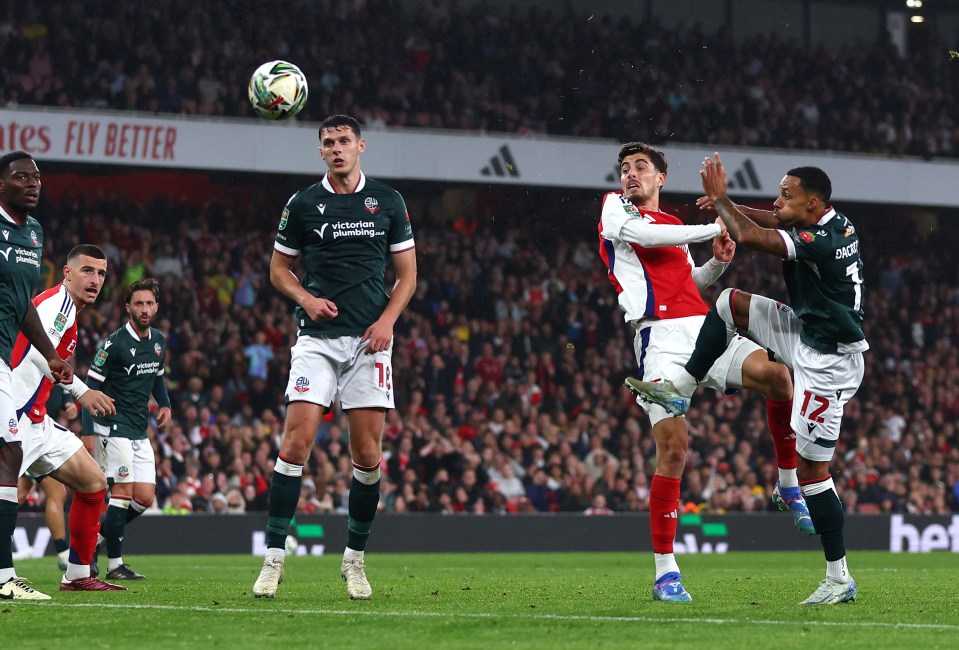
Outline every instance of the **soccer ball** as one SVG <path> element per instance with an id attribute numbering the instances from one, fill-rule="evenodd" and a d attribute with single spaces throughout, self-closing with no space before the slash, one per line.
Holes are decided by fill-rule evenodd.
<path id="1" fill-rule="evenodd" d="M 265 63 L 258 67 L 251 77 L 248 89 L 249 100 L 255 112 L 261 117 L 271 120 L 288 119 L 298 114 L 304 108 L 308 94 L 307 79 L 298 67 L 286 61 L 277 60 Z"/>
<path id="2" fill-rule="evenodd" d="M 285 542 L 285 550 L 288 555 L 296 555 L 299 545 L 297 538 L 292 535 L 287 535 Z"/>

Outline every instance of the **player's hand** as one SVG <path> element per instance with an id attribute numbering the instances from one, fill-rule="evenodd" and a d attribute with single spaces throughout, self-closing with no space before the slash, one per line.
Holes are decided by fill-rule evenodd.
<path id="1" fill-rule="evenodd" d="M 301 305 L 311 319 L 316 322 L 321 322 L 331 320 L 338 315 L 338 309 L 334 302 L 326 299 L 314 297 L 305 301 Z"/>
<path id="2" fill-rule="evenodd" d="M 717 202 L 726 195 L 727 189 L 727 175 L 718 153 L 714 153 L 714 159 L 705 158 L 703 164 L 704 169 L 700 171 L 704 191 L 708 200 L 715 204 Z"/>
<path id="3" fill-rule="evenodd" d="M 63 413 L 66 420 L 72 420 L 79 416 L 79 411 L 76 402 L 70 401 L 65 403 L 63 407 Z"/>
<path id="4" fill-rule="evenodd" d="M 711 211 L 715 210 L 715 205 L 713 201 L 707 196 L 702 196 L 697 199 L 695 203 L 699 210 L 704 211 Z"/>
<path id="5" fill-rule="evenodd" d="M 365 354 L 373 354 L 391 349 L 393 338 L 393 327 L 377 320 L 366 330 L 361 340 L 369 342 Z"/>
<path id="6" fill-rule="evenodd" d="M 727 263 L 733 259 L 736 248 L 736 242 L 729 236 L 728 232 L 724 232 L 722 235 L 713 239 L 712 246 L 713 255 L 716 260 Z"/>
<path id="7" fill-rule="evenodd" d="M 78 400 L 83 408 L 96 417 L 115 415 L 116 411 L 114 400 L 103 392 L 95 389 L 90 389 L 81 397 Z"/>
<path id="8" fill-rule="evenodd" d="M 61 359 L 57 358 L 48 360 L 49 369 L 55 380 L 61 383 L 68 384 L 73 381 L 73 368 Z"/>
<path id="9" fill-rule="evenodd" d="M 157 411 L 156 420 L 158 429 L 165 429 L 171 421 L 171 409 L 168 407 L 162 407 Z"/>

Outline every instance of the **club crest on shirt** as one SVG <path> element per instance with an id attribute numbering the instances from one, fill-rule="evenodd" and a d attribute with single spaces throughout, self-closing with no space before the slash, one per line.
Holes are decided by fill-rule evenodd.
<path id="1" fill-rule="evenodd" d="M 31 231 L 30 236 L 31 240 L 34 245 L 35 246 L 39 246 L 39 240 L 37 235 L 35 231 Z"/>
<path id="2" fill-rule="evenodd" d="M 850 225 L 845 228 L 844 235 L 844 237 L 847 238 L 857 233 L 853 226 Z"/>
<path id="3" fill-rule="evenodd" d="M 814 234 L 808 231 L 803 231 L 799 233 L 799 237 L 804 243 L 809 244 L 813 242 L 815 238 Z"/>
<path id="4" fill-rule="evenodd" d="M 15 418 L 11 418 L 8 423 L 8 432 L 13 435 L 16 435 L 18 432 L 18 424 Z"/>
<path id="5" fill-rule="evenodd" d="M 108 357 L 108 353 L 102 349 L 98 350 L 93 361 L 93 366 L 103 366 L 105 362 Z"/>
<path id="6" fill-rule="evenodd" d="M 301 394 L 310 391 L 309 385 L 310 383 L 308 378 L 300 376 L 295 380 L 294 390 Z"/>
<path id="7" fill-rule="evenodd" d="M 161 346 L 159 343 L 155 343 L 154 347 L 154 351 L 155 355 L 159 356 L 161 355 L 163 351 Z"/>
<path id="8" fill-rule="evenodd" d="M 368 212 L 372 214 L 376 212 L 380 209 L 378 202 L 374 197 L 366 197 L 364 201 L 364 209 Z"/>

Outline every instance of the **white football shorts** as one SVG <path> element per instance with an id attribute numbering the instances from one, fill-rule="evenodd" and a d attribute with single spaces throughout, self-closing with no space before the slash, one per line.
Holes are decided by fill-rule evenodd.
<path id="1" fill-rule="evenodd" d="M 114 483 L 142 483 L 155 485 L 156 479 L 155 452 L 149 439 L 134 440 L 127 438 L 95 434 L 94 458 L 108 479 L 112 479 Z"/>
<path id="2" fill-rule="evenodd" d="M 660 380 L 674 376 L 689 360 L 705 316 L 693 316 L 683 318 L 656 320 L 643 322 L 634 339 L 634 348 L 639 368 L 639 377 L 645 381 Z M 763 350 L 757 344 L 737 334 L 730 342 L 725 351 L 713 365 L 700 385 L 720 391 L 742 388 L 742 369 L 745 359 L 754 352 Z M 637 398 L 637 402 L 647 413 L 653 426 L 671 415 L 662 407 Z"/>
<path id="3" fill-rule="evenodd" d="M 765 297 L 752 295 L 750 305 L 750 321 L 749 336 L 773 352 L 776 358 L 792 369 L 794 385 L 791 426 L 797 437 L 797 452 L 808 461 L 831 461 L 839 437 L 844 406 L 856 393 L 864 376 L 864 358 L 861 352 L 839 354 L 820 352 L 800 341 L 801 321 L 790 307 Z"/>
<path id="4" fill-rule="evenodd" d="M 76 453 L 83 448 L 83 444 L 76 435 L 47 416 L 39 423 L 32 422 L 25 413 L 19 420 L 24 455 L 20 471 L 21 476 L 26 474 L 35 479 L 48 475 L 60 467 Z"/>
<path id="5" fill-rule="evenodd" d="M 9 366 L 4 360 L 0 359 L 0 440 L 7 442 L 20 442 L 22 438 L 19 431 L 19 425 L 12 390 L 12 372 Z"/>
<path id="6" fill-rule="evenodd" d="M 363 408 L 394 409 L 394 397 L 391 359 L 392 342 L 388 350 L 369 355 L 364 352 L 369 344 L 358 336 L 326 337 L 300 335 L 291 352 L 291 366 L 286 394 L 287 402 L 304 401 L 320 405 L 329 409 L 338 395 L 342 409 Z"/>

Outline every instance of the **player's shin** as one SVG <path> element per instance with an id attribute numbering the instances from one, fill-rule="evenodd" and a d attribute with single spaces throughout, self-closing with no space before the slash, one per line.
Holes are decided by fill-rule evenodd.
<path id="1" fill-rule="evenodd" d="M 268 549 L 284 549 L 290 525 L 295 513 L 301 489 L 303 465 L 289 462 L 279 457 L 276 463 L 271 483 L 266 534 L 266 544 Z"/>
<path id="2" fill-rule="evenodd" d="M 815 530 L 820 536 L 827 564 L 827 575 L 839 581 L 846 582 L 850 579 L 845 562 L 846 551 L 844 541 L 844 512 L 842 504 L 835 489 L 832 477 L 827 476 L 802 483 L 802 489 Z"/>
<path id="3" fill-rule="evenodd" d="M 12 547 L 12 538 L 16 525 L 18 506 L 17 502 L 16 485 L 12 487 L 6 486 L 0 488 L 0 584 L 16 576 L 13 566 Z"/>
<path id="4" fill-rule="evenodd" d="M 727 325 L 714 308 L 707 313 L 697 339 L 695 347 L 686 364 L 685 369 L 691 379 L 698 383 L 707 375 L 711 367 L 724 352 L 735 331 Z M 695 384 L 687 387 L 688 381 L 684 381 L 684 377 L 672 378 L 673 385 L 684 395 L 691 395 L 695 388 Z"/>
<path id="5" fill-rule="evenodd" d="M 130 497 L 111 496 L 108 508 L 101 523 L 101 533 L 106 541 L 107 553 L 111 565 L 118 565 L 117 559 L 122 557 L 122 540 L 124 533 L 127 512 L 131 500 Z M 110 566 L 111 571 L 116 566 Z"/>
<path id="6" fill-rule="evenodd" d="M 106 490 L 90 493 L 74 492 L 69 518 L 70 544 L 70 553 L 66 576 L 68 580 L 75 580 L 90 576 L 90 567 L 100 527 L 99 516 Z"/>
<path id="7" fill-rule="evenodd" d="M 796 437 L 791 427 L 790 420 L 792 405 L 792 400 L 779 401 L 767 398 L 767 420 L 775 451 L 779 473 L 779 482 L 782 487 L 795 487 L 799 485 L 796 471 L 798 462 L 796 447 Z"/>
<path id="8" fill-rule="evenodd" d="M 652 476 L 649 498 L 650 520 L 650 528 L 656 563 L 656 579 L 667 573 L 678 570 L 673 553 L 673 546 L 678 525 L 678 512 L 680 492 L 680 479 L 657 475 Z"/>
<path id="9" fill-rule="evenodd" d="M 349 512 L 347 548 L 356 551 L 364 551 L 370 533 L 380 497 L 380 471 L 378 465 L 371 468 L 359 467 L 354 464 L 354 469 L 349 496 L 348 508 Z"/>

